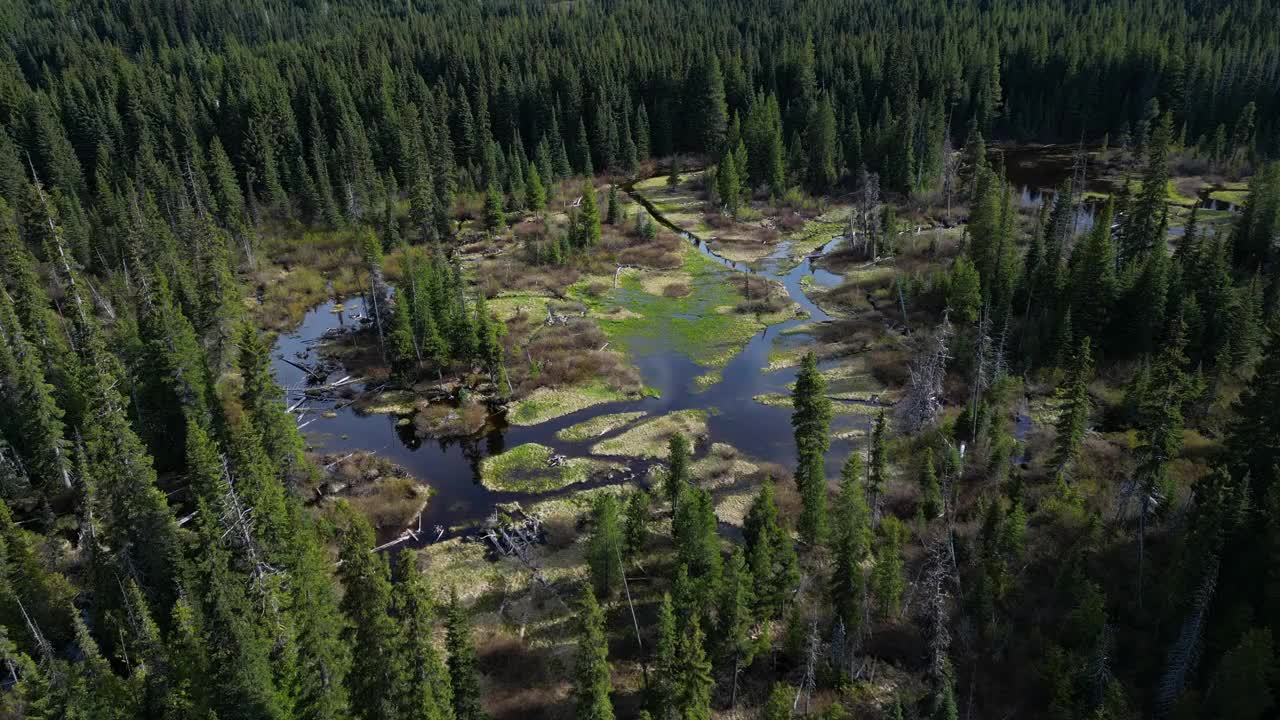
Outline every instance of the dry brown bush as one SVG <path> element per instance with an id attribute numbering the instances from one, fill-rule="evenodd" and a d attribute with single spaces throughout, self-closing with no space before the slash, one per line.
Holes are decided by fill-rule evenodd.
<path id="1" fill-rule="evenodd" d="M 688 296 L 691 290 L 688 284 L 681 282 L 673 282 L 665 285 L 663 289 L 663 296 L 670 298 L 682 298 Z"/>

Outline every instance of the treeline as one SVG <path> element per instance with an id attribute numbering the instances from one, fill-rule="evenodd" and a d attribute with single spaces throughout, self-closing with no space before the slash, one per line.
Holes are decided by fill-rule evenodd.
<path id="1" fill-rule="evenodd" d="M 8 37 L 0 92 L 0 194 L 17 208 L 24 237 L 39 223 L 20 209 L 32 171 L 54 195 L 77 259 L 97 271 L 121 269 L 129 258 L 128 221 L 153 202 L 173 225 L 184 206 L 200 218 L 211 217 L 246 250 L 262 218 L 290 214 L 329 224 L 375 222 L 385 196 L 405 194 L 414 206 L 407 241 L 447 240 L 454 193 L 495 188 L 514 204 L 524 203 L 534 167 L 540 184 L 601 170 L 633 171 L 641 160 L 685 151 L 719 159 L 742 140 L 748 152 L 735 171 L 755 188 L 801 181 L 820 191 L 868 166 L 897 192 L 934 187 L 949 137 L 964 137 L 972 126 L 990 138 L 1140 140 L 1153 101 L 1173 114 L 1175 134 L 1213 157 L 1240 161 L 1277 154 L 1277 9 L 1240 0 L 970 5 L 955 7 L 929 0 L 900 3 L 757 3 L 464 4 L 336 3 L 319 10 L 306 3 L 147 3 L 105 5 L 9 2 L 0 11 Z"/>

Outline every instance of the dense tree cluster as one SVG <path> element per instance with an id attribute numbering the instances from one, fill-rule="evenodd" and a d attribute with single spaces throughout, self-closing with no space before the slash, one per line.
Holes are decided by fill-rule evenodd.
<path id="1" fill-rule="evenodd" d="M 803 359 L 793 393 L 797 510 L 793 528 L 782 486 L 765 479 L 744 517 L 741 545 L 726 553 L 712 493 L 695 482 L 690 441 L 672 436 L 660 492 L 600 497 L 591 514 L 587 583 L 578 601 L 573 703 L 577 717 L 614 717 L 607 613 L 631 597 L 628 577 L 670 522 L 671 566 L 646 637 L 648 716 L 708 719 L 712 706 L 735 706 L 741 673 L 769 666 L 764 716 L 788 717 L 821 686 L 843 687 L 858 674 L 852 659 L 879 628 L 918 624 L 927 690 L 881 702 L 885 716 L 956 718 L 963 678 L 981 706 L 994 695 L 984 662 L 1036 685 L 1026 706 L 1051 718 L 1131 718 L 1147 707 L 1162 717 L 1264 718 L 1275 712 L 1280 533 L 1280 337 L 1280 143 L 1276 4 L 1246 0 L 790 3 L 639 2 L 507 3 L 269 0 L 0 1 L 0 306 L 0 717 L 483 719 L 480 663 L 462 602 L 433 597 L 412 553 L 378 555 L 368 521 L 344 504 L 326 521 L 305 509 L 300 490 L 315 473 L 273 374 L 268 340 L 246 320 L 238 270 L 257 267 L 267 233 L 296 223 L 350 231 L 380 349 L 399 381 L 471 366 L 504 389 L 503 327 L 463 276 L 454 241 L 463 226 L 498 234 L 521 212 L 544 213 L 555 188 L 577 188 L 564 234 L 526 244 L 531 264 L 561 265 L 602 245 L 602 223 L 621 224 L 617 184 L 602 201 L 593 175 L 659 170 L 677 181 L 689 154 L 705 159 L 710 197 L 730 214 L 755 195 L 856 190 L 873 261 L 893 251 L 897 216 L 878 196 L 938 190 L 969 205 L 963 247 L 940 286 L 957 334 L 920 332 L 936 370 L 914 386 L 927 419 L 880 412 L 832 487 L 825 474 L 833 411 L 816 357 Z M 1011 187 L 988 159 L 989 140 L 1101 141 L 1130 150 L 1142 172 L 1077 233 L 1076 187 L 1056 192 L 1026 245 Z M 1170 253 L 1170 149 L 1189 149 L 1214 170 L 1253 171 L 1248 200 L 1224 232 L 1208 232 L 1193 212 Z M 1029 492 L 1004 417 L 1014 373 L 1058 383 L 1049 488 Z M 1114 412 L 1132 450 L 1112 522 L 1080 496 L 1100 376 L 1128 380 Z M 1227 451 L 1178 498 L 1191 433 L 1222 437 Z M 1054 566 L 1029 587 L 1031 511 L 1056 532 Z M 949 381 L 962 380 L 968 397 L 956 418 L 940 412 Z M 1110 587 L 1099 567 L 1120 562 L 1129 579 Z M 382 265 L 392 249 L 400 252 L 394 288 Z"/>

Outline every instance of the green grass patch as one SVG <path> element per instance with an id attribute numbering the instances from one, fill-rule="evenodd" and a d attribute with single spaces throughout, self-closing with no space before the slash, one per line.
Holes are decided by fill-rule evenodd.
<path id="1" fill-rule="evenodd" d="M 707 424 L 708 412 L 704 410 L 692 409 L 675 412 L 643 422 L 620 435 L 597 443 L 591 450 L 592 454 L 619 456 L 661 458 L 666 457 L 668 442 L 671 436 L 678 432 L 690 437 L 701 437 L 707 435 Z"/>
<path id="2" fill-rule="evenodd" d="M 520 492 L 545 492 L 588 480 L 593 469 L 601 466 L 598 462 L 583 458 L 567 459 L 555 467 L 550 464 L 553 453 L 552 448 L 536 443 L 527 443 L 500 454 L 486 458 L 481 465 L 481 477 L 483 485 L 489 489 Z"/>
<path id="3" fill-rule="evenodd" d="M 590 440 L 624 426 L 644 416 L 645 412 L 631 412 L 602 415 L 561 430 L 555 436 L 562 441 L 575 442 Z"/>
<path id="4" fill-rule="evenodd" d="M 1240 206 L 1244 205 L 1249 195 L 1248 189 L 1223 189 L 1210 192 L 1211 199 L 1221 202 L 1225 202 Z"/>
<path id="5" fill-rule="evenodd" d="M 599 384 L 561 388 L 538 388 L 526 398 L 515 403 L 508 412 L 507 419 L 511 424 L 525 426 L 535 425 L 599 404 L 627 400 L 630 396 L 612 388 Z"/>

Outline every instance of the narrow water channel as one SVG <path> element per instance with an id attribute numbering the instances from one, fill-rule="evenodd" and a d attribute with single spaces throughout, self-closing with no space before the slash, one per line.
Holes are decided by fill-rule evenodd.
<path id="1" fill-rule="evenodd" d="M 554 437 L 559 430 L 603 414 L 643 411 L 648 419 L 679 410 L 697 409 L 708 411 L 709 442 L 729 443 L 751 459 L 790 465 L 796 462 L 789 407 L 764 405 L 752 399 L 759 394 L 787 393 L 797 369 L 768 370 L 770 350 L 778 343 L 804 343 L 808 337 L 803 333 L 785 334 L 799 325 L 831 319 L 802 291 L 801 280 L 808 275 L 817 286 L 830 287 L 840 284 L 840 276 L 812 265 L 810 256 L 791 267 L 788 243 L 782 243 L 756 270 L 714 254 L 701 239 L 673 227 L 703 254 L 725 267 L 724 282 L 733 282 L 730 272 L 747 272 L 780 282 L 802 311 L 796 317 L 758 332 L 722 369 L 719 382 L 703 389 L 694 381 L 708 370 L 661 343 L 631 343 L 629 355 L 647 386 L 658 391 L 659 396 L 598 405 L 532 427 L 498 427 L 475 439 L 420 440 L 410 428 L 397 428 L 395 416 L 362 413 L 327 402 L 307 401 L 304 432 L 312 445 L 329 453 L 370 450 L 400 465 L 432 487 L 435 492 L 422 519 L 423 526 L 459 527 L 484 519 L 500 503 L 544 498 L 582 490 L 583 484 L 536 495 L 488 490 L 478 480 L 481 459 L 528 442 L 542 443 L 567 456 L 587 456 L 591 445 L 624 429 L 584 442 L 566 442 Z M 273 354 L 277 380 L 286 390 L 289 406 L 299 401 L 308 379 L 305 372 L 284 361 L 304 358 L 328 331 L 354 325 L 351 318 L 364 315 L 363 301 L 357 298 L 345 302 L 341 312 L 334 312 L 336 303 L 330 301 L 309 311 L 295 331 L 279 336 Z M 828 476 L 834 476 L 851 448 L 849 440 L 835 440 L 827 459 Z M 832 433 L 868 426 L 867 417 L 836 414 Z M 669 224 L 641 197 L 632 195 L 664 224 Z M 812 256 L 830 252 L 840 239 L 834 238 Z M 622 481 L 619 477 L 597 479 L 584 487 Z M 631 461 L 630 468 L 643 472 L 649 463 Z M 339 368 L 326 381 L 337 380 L 347 374 Z"/>

